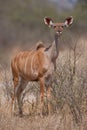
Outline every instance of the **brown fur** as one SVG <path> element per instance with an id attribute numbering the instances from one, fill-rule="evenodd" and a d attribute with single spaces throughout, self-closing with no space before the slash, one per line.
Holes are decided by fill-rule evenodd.
<path id="1" fill-rule="evenodd" d="M 23 86 L 22 88 L 23 83 L 21 82 L 24 82 L 28 83 L 28 81 L 38 81 L 39 79 L 41 87 L 40 86 L 40 91 L 41 95 L 40 93 L 41 104 L 43 104 L 44 88 L 44 78 L 43 78 L 47 71 L 50 65 L 50 62 L 46 56 L 45 51 L 44 52 L 45 48 L 41 47 L 38 49 L 33 51 L 29 51 L 21 52 L 15 56 L 12 60 L 11 65 L 13 77 L 14 89 L 14 96 L 15 98 L 16 96 L 19 103 L 19 99 L 23 90 L 24 90 L 26 86 Z M 20 102 L 19 105 L 19 111 L 21 115 L 22 112 L 20 105 Z M 21 77 L 21 81 L 20 80 Z M 19 84 L 21 85 L 18 85 Z"/>
<path id="2" fill-rule="evenodd" d="M 12 61 L 11 68 L 12 66 L 13 77 L 17 77 L 18 78 L 20 76 L 25 79 L 29 81 L 37 80 L 38 78 L 38 76 L 42 76 L 45 72 L 46 71 L 44 65 L 45 67 L 46 62 L 45 58 L 47 59 L 45 55 L 44 54 L 44 48 L 40 47 L 42 48 L 40 48 L 35 51 L 29 51 L 31 52 L 25 51 L 26 52 L 21 52 L 17 55 L 16 55 Z M 36 76 L 33 72 L 32 74 L 32 70 L 35 72 L 37 72 L 37 74 Z"/>

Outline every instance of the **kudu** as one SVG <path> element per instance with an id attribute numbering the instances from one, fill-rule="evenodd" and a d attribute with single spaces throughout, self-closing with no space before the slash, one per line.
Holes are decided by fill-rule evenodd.
<path id="1" fill-rule="evenodd" d="M 51 27 L 55 30 L 54 33 L 54 37 L 55 39 L 53 43 L 47 48 L 46 48 L 43 46 L 38 46 L 36 50 L 21 52 L 16 55 L 12 60 L 11 65 L 13 77 L 14 89 L 14 97 L 11 99 L 14 101 L 16 96 L 18 102 L 19 112 L 20 116 L 22 113 L 22 101 L 21 99 L 22 93 L 26 86 L 29 81 L 39 81 L 40 83 L 40 96 L 41 108 L 43 107 L 44 99 L 44 87 L 46 87 L 47 93 L 47 98 L 49 102 L 48 103 L 48 113 L 50 113 L 50 98 L 51 94 L 52 76 L 54 71 L 56 67 L 56 60 L 58 56 L 59 52 L 58 43 L 58 38 L 62 32 L 64 28 L 69 26 L 73 23 L 73 19 L 72 16 L 69 17 L 65 19 L 65 22 L 61 23 L 54 23 L 52 19 L 48 17 L 45 17 L 44 20 L 45 24 Z"/>

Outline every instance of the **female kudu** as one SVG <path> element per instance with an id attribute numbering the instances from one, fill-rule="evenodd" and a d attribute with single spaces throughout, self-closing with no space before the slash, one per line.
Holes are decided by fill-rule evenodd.
<path id="1" fill-rule="evenodd" d="M 50 46 L 47 48 L 46 48 L 43 46 L 38 46 L 36 50 L 21 52 L 15 56 L 12 60 L 11 65 L 13 77 L 14 89 L 14 98 L 11 98 L 14 100 L 16 96 L 18 102 L 19 112 L 19 114 L 22 114 L 22 101 L 21 99 L 22 93 L 26 86 L 29 81 L 39 81 L 40 83 L 40 96 L 41 106 L 43 106 L 44 98 L 44 88 L 46 85 L 47 93 L 47 97 L 48 101 L 50 100 L 50 96 L 52 81 L 52 75 L 56 67 L 56 60 L 58 56 L 59 52 L 58 45 L 58 38 L 62 32 L 65 26 L 66 27 L 67 27 L 71 25 L 73 21 L 73 18 L 71 17 L 66 18 L 65 22 L 61 23 L 54 23 L 52 19 L 47 17 L 45 17 L 44 20 L 45 24 L 51 27 L 55 30 L 55 39 L 51 46 Z M 48 111 L 50 114 L 50 103 L 48 103 Z"/>

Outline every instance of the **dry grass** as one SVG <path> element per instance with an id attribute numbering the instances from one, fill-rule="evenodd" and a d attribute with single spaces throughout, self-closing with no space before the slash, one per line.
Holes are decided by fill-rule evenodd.
<path id="1" fill-rule="evenodd" d="M 84 118 L 81 120 L 83 121 L 78 124 L 76 124 L 74 120 L 70 110 L 68 106 L 69 105 L 64 105 L 64 106 L 62 110 L 57 110 L 57 112 L 52 115 L 48 116 L 45 116 L 41 117 L 37 115 L 25 115 L 21 118 L 17 115 L 14 116 L 14 114 L 12 117 L 10 111 L 6 111 L 10 108 L 8 107 L 6 107 L 2 110 L 1 108 L 0 113 L 0 130 L 87 130 L 87 119 L 86 115 L 87 113 L 82 113 L 84 114 L 82 118 Z"/>
<path id="2" fill-rule="evenodd" d="M 52 114 L 48 116 L 46 115 L 45 114 L 42 118 L 38 114 L 37 105 L 34 105 L 32 110 L 32 104 L 24 104 L 23 106 L 23 110 L 24 114 L 22 118 L 19 117 L 19 115 L 11 115 L 11 104 L 10 95 L 12 90 L 12 86 L 9 86 L 9 82 L 11 79 L 11 72 L 7 70 L 9 69 L 1 66 L 0 67 L 0 82 L 4 83 L 3 91 L 2 92 L 0 87 L 0 130 L 87 130 L 87 50 L 86 52 L 87 45 L 85 40 L 83 39 L 78 40 L 77 48 L 75 49 L 75 54 L 74 52 L 74 50 L 66 51 L 60 53 L 58 60 L 57 66 L 57 70 L 55 75 L 55 79 L 57 79 L 53 82 L 52 93 L 52 100 L 51 104 L 53 109 L 52 110 Z M 36 86 L 33 84 L 30 89 L 27 88 L 26 92 L 33 92 L 38 98 L 39 92 L 39 88 L 36 83 Z M 3 97 L 7 98 L 5 99 L 5 103 L 2 104 L 1 99 L 4 99 Z M 75 61 L 76 59 L 75 64 L 74 63 L 74 59 Z M 73 53 L 76 56 L 74 57 Z"/>

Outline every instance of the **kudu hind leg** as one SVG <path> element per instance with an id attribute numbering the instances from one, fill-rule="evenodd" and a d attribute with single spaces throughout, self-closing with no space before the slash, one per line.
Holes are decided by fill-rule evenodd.
<path id="1" fill-rule="evenodd" d="M 23 88 L 19 87 L 16 94 L 17 98 L 18 105 L 19 113 L 20 115 L 24 114 L 22 112 L 22 102 L 21 97 L 22 89 Z"/>
<path id="2" fill-rule="evenodd" d="M 16 100 L 16 90 L 17 92 L 16 88 L 17 89 L 19 85 L 19 81 L 17 77 L 13 79 L 14 88 L 14 92 L 12 96 L 12 103 L 11 108 L 11 112 L 12 114 L 15 110 Z"/>
<path id="3" fill-rule="evenodd" d="M 22 90 L 21 85 L 19 82 L 20 81 L 14 80 L 14 94 L 12 98 L 12 111 L 15 111 L 16 105 L 16 100 L 18 104 L 19 113 L 22 114 L 22 109 L 21 105 L 22 107 L 21 98 L 21 94 Z"/>
<path id="4" fill-rule="evenodd" d="M 22 102 L 23 98 L 22 100 L 22 93 L 25 88 L 26 88 L 27 82 L 26 82 L 23 80 L 21 80 L 21 84 L 20 85 L 16 91 L 16 94 L 18 103 L 19 113 L 21 117 L 23 113 L 22 110 L 23 103 Z"/>

